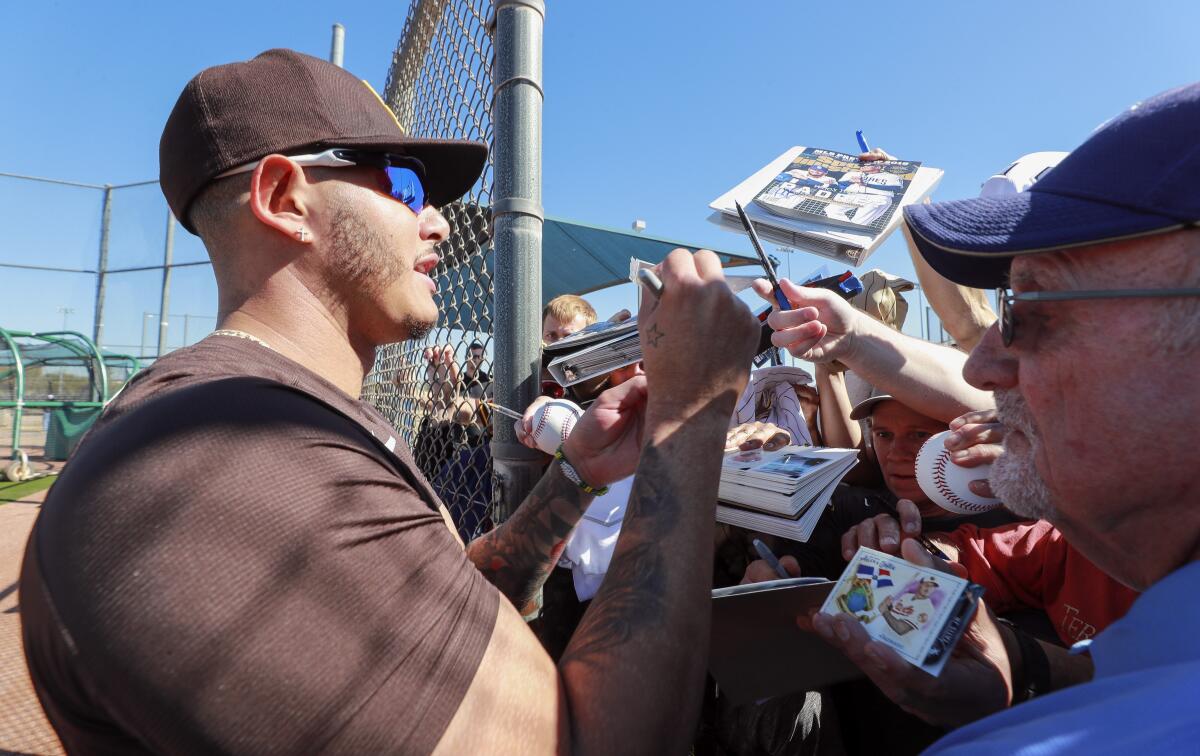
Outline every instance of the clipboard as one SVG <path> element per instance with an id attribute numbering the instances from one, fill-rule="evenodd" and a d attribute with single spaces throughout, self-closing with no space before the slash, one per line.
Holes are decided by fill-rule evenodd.
<path id="1" fill-rule="evenodd" d="M 800 630 L 794 619 L 820 609 L 836 582 L 823 578 L 799 577 L 712 590 L 712 621 L 709 668 L 721 691 L 733 704 L 742 704 L 803 690 L 811 690 L 862 677 L 863 673 L 839 651 L 828 644 L 817 634 Z"/>

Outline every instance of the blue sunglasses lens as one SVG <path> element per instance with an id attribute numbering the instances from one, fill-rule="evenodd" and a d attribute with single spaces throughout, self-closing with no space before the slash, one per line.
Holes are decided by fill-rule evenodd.
<path id="1" fill-rule="evenodd" d="M 420 176 L 415 170 L 405 167 L 388 165 L 385 170 L 390 182 L 390 193 L 393 198 L 409 207 L 414 213 L 419 214 L 425 206 L 425 192 Z"/>

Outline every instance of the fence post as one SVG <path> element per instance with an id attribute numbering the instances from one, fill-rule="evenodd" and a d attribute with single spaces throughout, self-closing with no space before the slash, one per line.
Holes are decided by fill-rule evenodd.
<path id="1" fill-rule="evenodd" d="M 545 7 L 543 0 L 496 0 L 495 54 L 493 71 L 494 103 L 494 184 L 492 210 L 494 227 L 495 273 L 494 284 L 496 397 L 499 404 L 524 409 L 538 394 L 540 352 L 541 262 L 543 211 L 541 202 L 542 68 L 542 41 Z M 540 477 L 542 455 L 517 442 L 510 423 L 497 423 L 491 445 L 494 469 L 493 517 L 499 522 L 509 517 Z"/>
<path id="2" fill-rule="evenodd" d="M 162 284 L 160 302 L 160 318 L 156 351 L 156 358 L 162 356 L 166 345 L 168 329 L 169 295 L 172 267 L 174 239 L 175 233 L 175 220 L 172 212 L 168 208 L 167 215 L 166 237 L 164 248 Z"/>
<path id="3" fill-rule="evenodd" d="M 105 184 L 104 193 L 97 273 L 97 281 L 93 336 L 93 342 L 99 347 L 103 337 L 103 321 L 110 232 L 113 186 Z"/>

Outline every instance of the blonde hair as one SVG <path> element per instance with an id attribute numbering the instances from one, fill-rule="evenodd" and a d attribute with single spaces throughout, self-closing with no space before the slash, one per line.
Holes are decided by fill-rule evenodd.
<path id="1" fill-rule="evenodd" d="M 543 322 L 548 315 L 553 317 L 561 323 L 569 323 L 579 316 L 583 316 L 589 325 L 597 321 L 596 311 L 586 300 L 579 296 L 571 294 L 565 294 L 554 298 L 544 307 L 542 315 Z"/>

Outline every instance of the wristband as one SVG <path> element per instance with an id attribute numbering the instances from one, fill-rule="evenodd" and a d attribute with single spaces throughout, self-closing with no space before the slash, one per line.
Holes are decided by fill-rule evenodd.
<path id="1" fill-rule="evenodd" d="M 563 449 L 562 445 L 560 445 L 553 456 L 557 460 L 565 477 L 583 491 L 588 494 L 596 496 L 601 496 L 607 493 L 609 489 L 609 486 L 596 487 L 592 486 L 583 480 L 575 469 L 566 458 Z"/>
<path id="2" fill-rule="evenodd" d="M 1013 704 L 1020 703 L 1050 691 L 1050 674 L 1049 663 L 1045 651 L 1036 639 L 1019 629 L 1010 621 L 1003 619 L 997 620 L 1008 626 L 1013 633 L 1021 654 L 1021 663 L 1019 668 L 1011 668 L 1013 687 Z"/>

